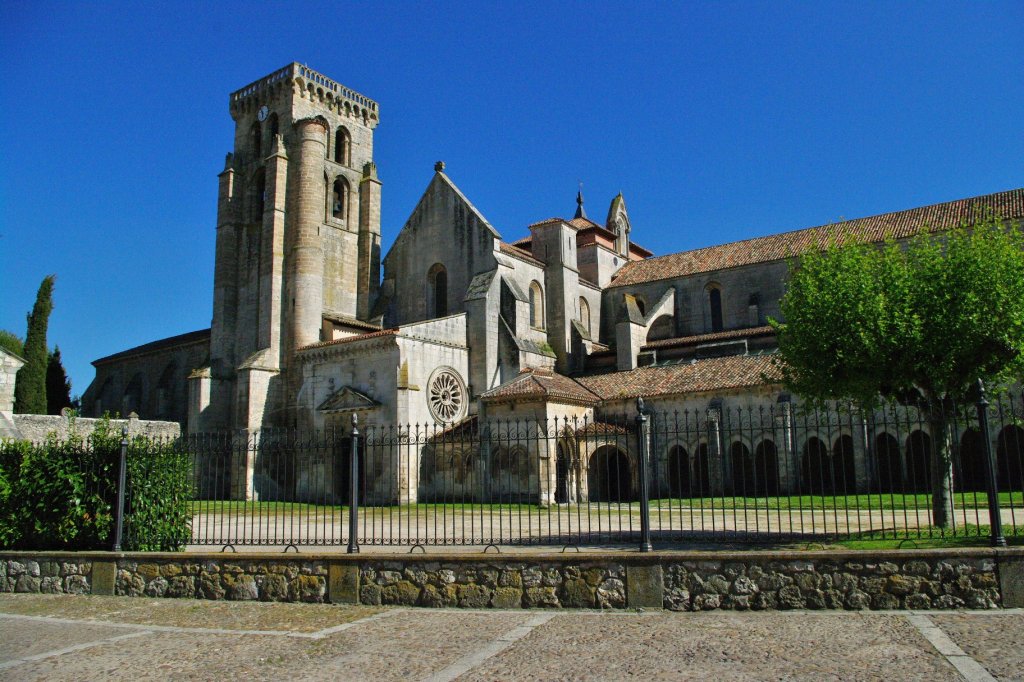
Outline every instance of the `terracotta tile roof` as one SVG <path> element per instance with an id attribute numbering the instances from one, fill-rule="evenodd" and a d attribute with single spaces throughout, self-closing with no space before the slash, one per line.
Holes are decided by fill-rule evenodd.
<path id="1" fill-rule="evenodd" d="M 847 235 L 860 242 L 876 242 L 886 238 L 903 239 L 918 233 L 924 228 L 932 232 L 953 228 L 965 221 L 970 222 L 990 211 L 1002 218 L 1012 220 L 1024 217 L 1024 188 L 1003 192 L 794 231 L 677 253 L 626 264 L 612 281 L 611 286 L 624 286 L 729 268 L 784 259 L 812 249 L 824 248 L 832 237 Z"/>
<path id="2" fill-rule="evenodd" d="M 297 351 L 302 351 L 357 342 L 374 338 L 390 336 L 396 335 L 399 331 L 397 328 L 393 328 L 346 337 L 334 340 L 315 343 L 297 349 Z"/>
<path id="3" fill-rule="evenodd" d="M 550 399 L 588 405 L 596 404 L 599 400 L 597 396 L 573 379 L 546 369 L 534 368 L 526 368 L 515 378 L 504 384 L 482 394 L 481 399 L 487 402 L 503 402 L 527 399 Z"/>
<path id="4" fill-rule="evenodd" d="M 604 229 L 603 227 L 585 217 L 578 217 L 565 222 L 576 230 L 580 230 L 597 227 Z"/>
<path id="5" fill-rule="evenodd" d="M 627 371 L 587 377 L 578 377 L 577 381 L 604 400 L 629 399 L 639 397 L 649 397 L 711 391 L 762 385 L 766 383 L 765 378 L 774 379 L 779 376 L 773 362 L 778 356 L 774 354 L 757 355 L 732 356 L 702 360 L 682 364 L 644 367 Z"/>
<path id="6" fill-rule="evenodd" d="M 526 261 L 541 267 L 544 267 L 543 263 L 532 256 L 529 251 L 525 250 L 504 242 L 500 242 L 500 251 L 505 254 Z"/>
<path id="7" fill-rule="evenodd" d="M 350 317 L 341 315 L 324 315 L 323 318 L 333 323 L 363 329 L 367 331 L 377 331 L 382 330 L 380 326 Z"/>
<path id="8" fill-rule="evenodd" d="M 623 425 L 604 422 L 594 422 L 578 427 L 575 432 L 578 435 L 624 435 L 632 432 Z"/>
<path id="9" fill-rule="evenodd" d="M 769 326 L 759 326 L 761 327 L 746 328 L 691 336 L 662 339 L 645 344 L 641 350 L 651 350 L 655 349 L 694 345 L 730 339 L 759 337 L 774 334 L 774 330 Z"/>
<path id="10" fill-rule="evenodd" d="M 91 363 L 95 366 L 129 357 L 162 351 L 175 347 L 209 341 L 211 334 L 211 329 L 203 329 L 162 339 L 138 346 L 95 360 Z"/>

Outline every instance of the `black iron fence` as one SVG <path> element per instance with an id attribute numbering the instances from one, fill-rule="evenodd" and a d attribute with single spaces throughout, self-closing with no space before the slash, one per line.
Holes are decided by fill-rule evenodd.
<path id="1" fill-rule="evenodd" d="M 955 535 L 989 536 L 997 543 L 1003 534 L 1024 535 L 1024 401 L 1018 392 L 975 404 L 936 408 L 895 404 L 869 413 L 846 406 L 809 412 L 783 401 L 768 407 L 720 407 L 674 412 L 638 408 L 633 414 L 587 418 L 481 420 L 475 417 L 452 426 L 366 426 L 306 433 L 266 430 L 246 438 L 218 435 L 193 435 L 184 443 L 192 457 L 195 498 L 192 504 L 191 545 L 346 546 L 353 552 L 361 545 L 588 545 L 637 541 L 644 548 L 663 541 L 734 539 L 916 538 Z"/>

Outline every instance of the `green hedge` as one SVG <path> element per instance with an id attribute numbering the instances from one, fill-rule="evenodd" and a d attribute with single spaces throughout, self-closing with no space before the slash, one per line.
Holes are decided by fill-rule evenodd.
<path id="1" fill-rule="evenodd" d="M 87 439 L 76 435 L 62 441 L 51 435 L 42 445 L 21 441 L 0 442 L 0 547 L 8 549 L 55 550 L 108 550 L 113 542 L 121 436 L 104 421 Z M 141 551 L 177 551 L 186 544 L 191 535 L 189 506 L 192 498 L 191 458 L 178 442 L 160 442 L 137 436 L 129 440 L 126 505 L 122 549 Z"/>

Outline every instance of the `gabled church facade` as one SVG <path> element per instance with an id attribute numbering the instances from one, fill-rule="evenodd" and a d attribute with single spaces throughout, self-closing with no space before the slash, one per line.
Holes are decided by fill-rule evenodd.
<path id="1" fill-rule="evenodd" d="M 373 157 L 373 136 L 380 119 L 379 104 L 300 64 L 291 64 L 229 95 L 230 111 L 236 125 L 234 145 L 219 179 L 212 328 L 148 344 L 94 361 L 98 374 L 82 399 L 86 415 L 120 412 L 181 421 L 190 433 L 217 431 L 254 433 L 267 428 L 327 429 L 349 425 L 353 413 L 368 425 L 426 424 L 444 426 L 514 414 L 539 418 L 582 417 L 599 422 L 604 414 L 630 412 L 637 396 L 658 409 L 706 409 L 710 405 L 774 405 L 786 398 L 771 378 L 775 339 L 767 318 L 777 318 L 791 259 L 841 233 L 868 242 L 948 229 L 991 213 L 1012 221 L 1024 217 L 1024 188 L 1016 190 L 657 257 L 633 241 L 635 233 L 622 194 L 612 199 L 603 223 L 589 219 L 580 193 L 574 217 L 540 220 L 507 240 L 456 186 L 441 161 L 388 253 L 381 259 L 381 184 Z M 867 485 L 870 468 L 858 464 L 857 479 Z M 712 484 L 721 487 L 724 471 L 712 468 Z"/>

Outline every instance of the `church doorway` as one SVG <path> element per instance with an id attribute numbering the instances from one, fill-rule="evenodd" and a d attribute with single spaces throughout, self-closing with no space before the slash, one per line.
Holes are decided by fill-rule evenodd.
<path id="1" fill-rule="evenodd" d="M 624 452 L 615 446 L 607 445 L 597 449 L 590 459 L 588 478 L 589 500 L 597 502 L 614 502 L 629 501 L 633 499 L 632 480 L 632 468 L 628 458 Z"/>

